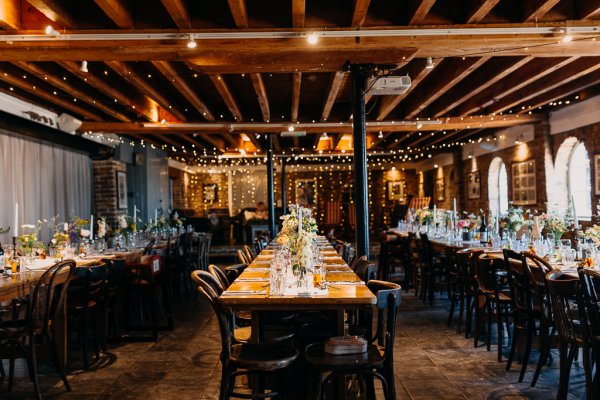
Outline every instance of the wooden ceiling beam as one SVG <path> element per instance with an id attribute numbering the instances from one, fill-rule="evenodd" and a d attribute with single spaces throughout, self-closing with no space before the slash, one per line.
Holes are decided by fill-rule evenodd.
<path id="1" fill-rule="evenodd" d="M 589 74 L 600 69 L 600 57 L 588 57 L 582 58 L 570 64 L 551 74 L 528 85 L 521 90 L 505 97 L 501 100 L 486 109 L 491 113 L 499 113 L 510 109 L 518 105 L 528 106 L 527 101 L 533 98 L 574 80 Z"/>
<path id="2" fill-rule="evenodd" d="M 0 28 L 11 30 L 17 30 L 21 29 L 21 0 L 2 0 L 0 3 Z"/>
<path id="3" fill-rule="evenodd" d="M 339 133 L 335 135 L 332 140 L 332 149 L 336 149 L 344 135 L 343 133 Z"/>
<path id="4" fill-rule="evenodd" d="M 243 117 L 241 112 L 223 76 L 219 74 L 214 75 L 209 75 L 209 77 L 222 98 L 235 120 L 239 122 L 243 121 Z"/>
<path id="5" fill-rule="evenodd" d="M 466 23 L 469 24 L 476 23 L 480 23 L 491 11 L 499 2 L 501 0 L 470 0 L 470 8 L 468 14 L 466 18 Z"/>
<path id="6" fill-rule="evenodd" d="M 121 0 L 94 0 L 95 2 L 103 11 L 119 28 L 124 29 L 131 29 L 134 25 L 133 17 L 125 5 Z"/>
<path id="7" fill-rule="evenodd" d="M 246 7 L 245 0 L 228 0 L 229 7 L 235 24 L 237 28 L 249 28 L 248 16 Z"/>
<path id="8" fill-rule="evenodd" d="M 477 71 L 469 79 L 454 87 L 432 105 L 432 115 L 437 118 L 446 115 L 452 110 L 471 98 L 493 85 L 531 61 L 531 57 L 512 58 L 502 57 L 497 60 L 493 60 L 493 64 L 484 70 Z"/>
<path id="9" fill-rule="evenodd" d="M 270 111 L 268 97 L 264 83 L 261 74 L 257 73 L 250 74 L 250 75 L 260 108 L 262 113 L 263 121 L 267 122 L 270 121 Z"/>
<path id="10" fill-rule="evenodd" d="M 77 103 L 70 101 L 46 91 L 45 89 L 36 86 L 35 89 L 31 81 L 29 81 L 7 71 L 0 71 L 0 79 L 10 85 L 17 87 L 38 98 L 44 100 L 39 103 L 43 106 L 45 101 L 46 102 L 56 105 L 59 109 L 74 113 L 77 118 L 86 119 L 99 122 L 104 120 L 105 118 L 99 114 L 90 111 L 77 105 Z"/>
<path id="11" fill-rule="evenodd" d="M 336 99 L 342 83 L 345 76 L 345 72 L 341 71 L 337 71 L 331 75 L 323 106 L 321 117 L 321 121 L 324 122 L 328 119 L 332 108 L 334 104 Z"/>
<path id="12" fill-rule="evenodd" d="M 298 121 L 298 117 L 300 96 L 302 73 L 298 72 L 294 72 L 292 80 L 292 90 L 291 113 L 291 121 L 294 122 Z"/>
<path id="13" fill-rule="evenodd" d="M 142 96 L 141 100 L 135 100 L 91 73 L 82 74 L 79 69 L 80 68 L 80 64 L 70 61 L 57 62 L 62 67 L 92 87 L 103 93 L 110 98 L 116 99 L 122 104 L 130 106 L 141 116 L 148 121 L 155 121 L 155 116 L 152 111 L 154 109 L 158 106 L 153 100 L 146 96 Z"/>
<path id="14" fill-rule="evenodd" d="M 439 63 L 434 64 L 434 68 L 426 68 L 426 60 L 422 59 L 418 59 L 412 61 L 407 67 L 406 71 L 412 80 L 411 87 L 403 94 L 395 96 L 385 96 L 381 99 L 377 118 L 378 122 L 383 120 L 395 109 L 398 104 L 420 85 L 420 84 Z"/>
<path id="15" fill-rule="evenodd" d="M 582 20 L 589 19 L 596 19 L 600 17 L 600 0 L 578 0 L 575 4 L 577 17 Z"/>
<path id="16" fill-rule="evenodd" d="M 409 2 L 408 21 L 408 25 L 418 25 L 422 23 L 432 7 L 435 3 L 436 0 L 413 0 Z"/>
<path id="17" fill-rule="evenodd" d="M 188 29 L 192 27 L 190 16 L 186 5 L 184 0 L 161 0 L 163 5 L 179 29 Z"/>
<path id="18" fill-rule="evenodd" d="M 38 10 L 48 18 L 61 26 L 57 28 L 77 28 L 76 18 L 68 11 L 67 7 L 64 7 L 62 3 L 56 0 L 27 0 L 28 3 Z"/>
<path id="19" fill-rule="evenodd" d="M 306 0 L 292 0 L 292 26 L 295 28 L 304 28 L 305 24 L 305 19 L 306 9 L 305 11 L 306 4 Z"/>
<path id="20" fill-rule="evenodd" d="M 204 101 L 200 98 L 194 89 L 190 87 L 186 81 L 181 77 L 170 63 L 166 61 L 156 61 L 152 63 L 159 71 L 186 99 L 207 121 L 214 121 L 215 117 Z"/>
<path id="21" fill-rule="evenodd" d="M 523 20 L 526 22 L 534 22 L 540 19 L 552 9 L 556 5 L 561 1 L 559 0 L 530 0 L 521 2 L 523 15 Z"/>
<path id="22" fill-rule="evenodd" d="M 513 72 L 500 81 L 486 89 L 478 95 L 460 105 L 458 115 L 468 115 L 481 111 L 484 105 L 488 106 L 513 93 L 533 82 L 577 60 L 577 57 L 561 57 L 563 58 L 539 59 L 534 59 L 525 66 Z"/>
<path id="23" fill-rule="evenodd" d="M 376 148 L 380 145 L 387 141 L 393 134 L 393 132 L 384 132 L 382 138 L 377 138 L 372 144 L 371 148 Z"/>
<path id="24" fill-rule="evenodd" d="M 72 85 L 65 80 L 53 75 L 34 63 L 24 62 L 15 62 L 14 65 L 27 73 L 44 80 L 55 87 L 79 100 L 84 102 L 91 106 L 120 121 L 125 122 L 131 122 L 130 118 L 124 114 L 109 107 L 100 101 L 96 101 L 93 97 Z"/>
<path id="25" fill-rule="evenodd" d="M 170 104 L 170 102 L 152 85 L 146 81 L 140 76 L 135 73 L 130 67 L 123 63 L 118 61 L 107 61 L 106 64 L 108 66 L 127 81 L 129 81 L 143 93 L 158 103 L 164 110 L 166 112 L 171 114 L 178 119 L 185 122 L 187 119 L 185 115 Z"/>
<path id="26" fill-rule="evenodd" d="M 351 25 L 353 27 L 358 27 L 362 26 L 366 18 L 369 6 L 371 0 L 354 0 L 354 8 Z"/>
<path id="27" fill-rule="evenodd" d="M 404 106 L 405 119 L 411 119 L 417 116 L 434 101 L 460 82 L 468 76 L 474 71 L 490 59 L 490 56 L 484 57 L 471 57 L 464 59 L 456 58 L 444 60 L 444 65 L 437 68 L 443 68 L 443 70 L 428 80 L 422 85 L 408 98 L 408 103 Z"/>
<path id="28" fill-rule="evenodd" d="M 272 137 L 273 149 L 278 152 L 282 151 L 281 150 L 281 146 L 279 141 L 279 137 L 277 134 L 273 134 Z"/>

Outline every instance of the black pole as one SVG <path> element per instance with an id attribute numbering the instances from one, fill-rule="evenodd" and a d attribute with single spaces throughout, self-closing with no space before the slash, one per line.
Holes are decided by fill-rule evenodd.
<path id="1" fill-rule="evenodd" d="M 268 133 L 267 138 L 267 184 L 268 206 L 268 222 L 269 232 L 272 238 L 275 236 L 275 218 L 274 195 L 274 181 L 273 158 L 273 150 L 272 135 Z"/>
<path id="2" fill-rule="evenodd" d="M 370 66 L 362 65 L 351 65 L 350 69 L 352 73 L 353 83 L 353 128 L 354 150 L 354 186 L 355 218 L 356 222 L 355 231 L 355 235 L 357 251 L 357 257 L 365 256 L 369 259 L 369 218 L 368 195 L 368 179 L 366 145 L 366 134 L 365 95 L 365 82 Z"/>
<path id="3" fill-rule="evenodd" d="M 285 170 L 286 162 L 284 157 L 280 158 L 281 168 L 281 187 L 282 209 L 282 213 L 283 215 L 287 214 L 287 203 L 286 182 L 286 175 Z"/>

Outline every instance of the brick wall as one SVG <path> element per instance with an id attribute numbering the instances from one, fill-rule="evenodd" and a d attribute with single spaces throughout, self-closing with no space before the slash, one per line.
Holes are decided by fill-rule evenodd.
<path id="1" fill-rule="evenodd" d="M 113 225 L 116 221 L 116 217 L 125 211 L 117 208 L 117 191 L 116 174 L 118 171 L 127 172 L 126 164 L 122 162 L 113 160 L 105 160 L 101 161 L 93 161 L 94 197 L 94 202 L 93 213 L 98 217 L 105 217 L 108 224 Z"/>
<path id="2" fill-rule="evenodd" d="M 178 208 L 193 209 L 196 216 L 205 216 L 208 209 L 215 208 L 228 208 L 228 180 L 227 173 L 186 173 L 180 170 L 170 168 L 169 175 L 173 180 L 172 189 L 173 207 Z M 217 202 L 204 201 L 204 185 L 217 184 Z"/>

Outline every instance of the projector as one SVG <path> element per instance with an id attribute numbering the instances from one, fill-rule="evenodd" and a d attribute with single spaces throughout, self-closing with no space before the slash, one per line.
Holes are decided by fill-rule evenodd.
<path id="1" fill-rule="evenodd" d="M 411 86 L 411 78 L 407 75 L 405 76 L 393 76 L 368 78 L 366 87 L 368 88 L 368 93 L 372 95 L 398 95 L 406 93 Z"/>
<path id="2" fill-rule="evenodd" d="M 306 131 L 282 131 L 280 134 L 281 137 L 301 137 L 306 136 Z"/>

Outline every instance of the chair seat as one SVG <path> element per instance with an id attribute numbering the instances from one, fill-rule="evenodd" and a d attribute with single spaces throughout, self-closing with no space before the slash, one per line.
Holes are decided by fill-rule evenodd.
<path id="1" fill-rule="evenodd" d="M 25 329 L 27 325 L 27 321 L 22 319 L 17 320 L 9 320 L 0 322 L 0 340 L 12 339 L 19 336 L 23 334 Z"/>
<path id="2" fill-rule="evenodd" d="M 312 365 L 322 370 L 335 371 L 355 370 L 358 368 L 377 368 L 382 366 L 385 360 L 384 349 L 376 345 L 369 345 L 365 353 L 341 355 L 335 355 L 324 352 L 324 343 L 317 343 L 308 346 L 305 351 L 306 360 Z"/>
<path id="3" fill-rule="evenodd" d="M 78 311 L 83 309 L 85 305 L 84 304 L 83 300 L 73 300 L 73 301 L 69 299 L 68 306 L 69 311 L 77 310 Z M 96 306 L 97 302 L 93 300 L 89 300 L 87 303 L 87 309 L 92 308 Z"/>
<path id="4" fill-rule="evenodd" d="M 284 342 L 293 338 L 295 334 L 293 331 L 289 330 L 281 329 L 283 330 L 265 330 L 263 334 L 263 341 L 271 343 Z M 234 332 L 234 336 L 237 341 L 242 342 L 246 342 L 250 340 L 252 331 L 250 326 L 235 328 Z"/>
<path id="5" fill-rule="evenodd" d="M 288 367 L 298 357 L 299 353 L 296 349 L 290 346 L 268 343 L 246 343 L 233 345 L 230 357 L 230 361 L 236 364 L 236 367 L 244 369 L 253 370 L 276 371 Z"/>

